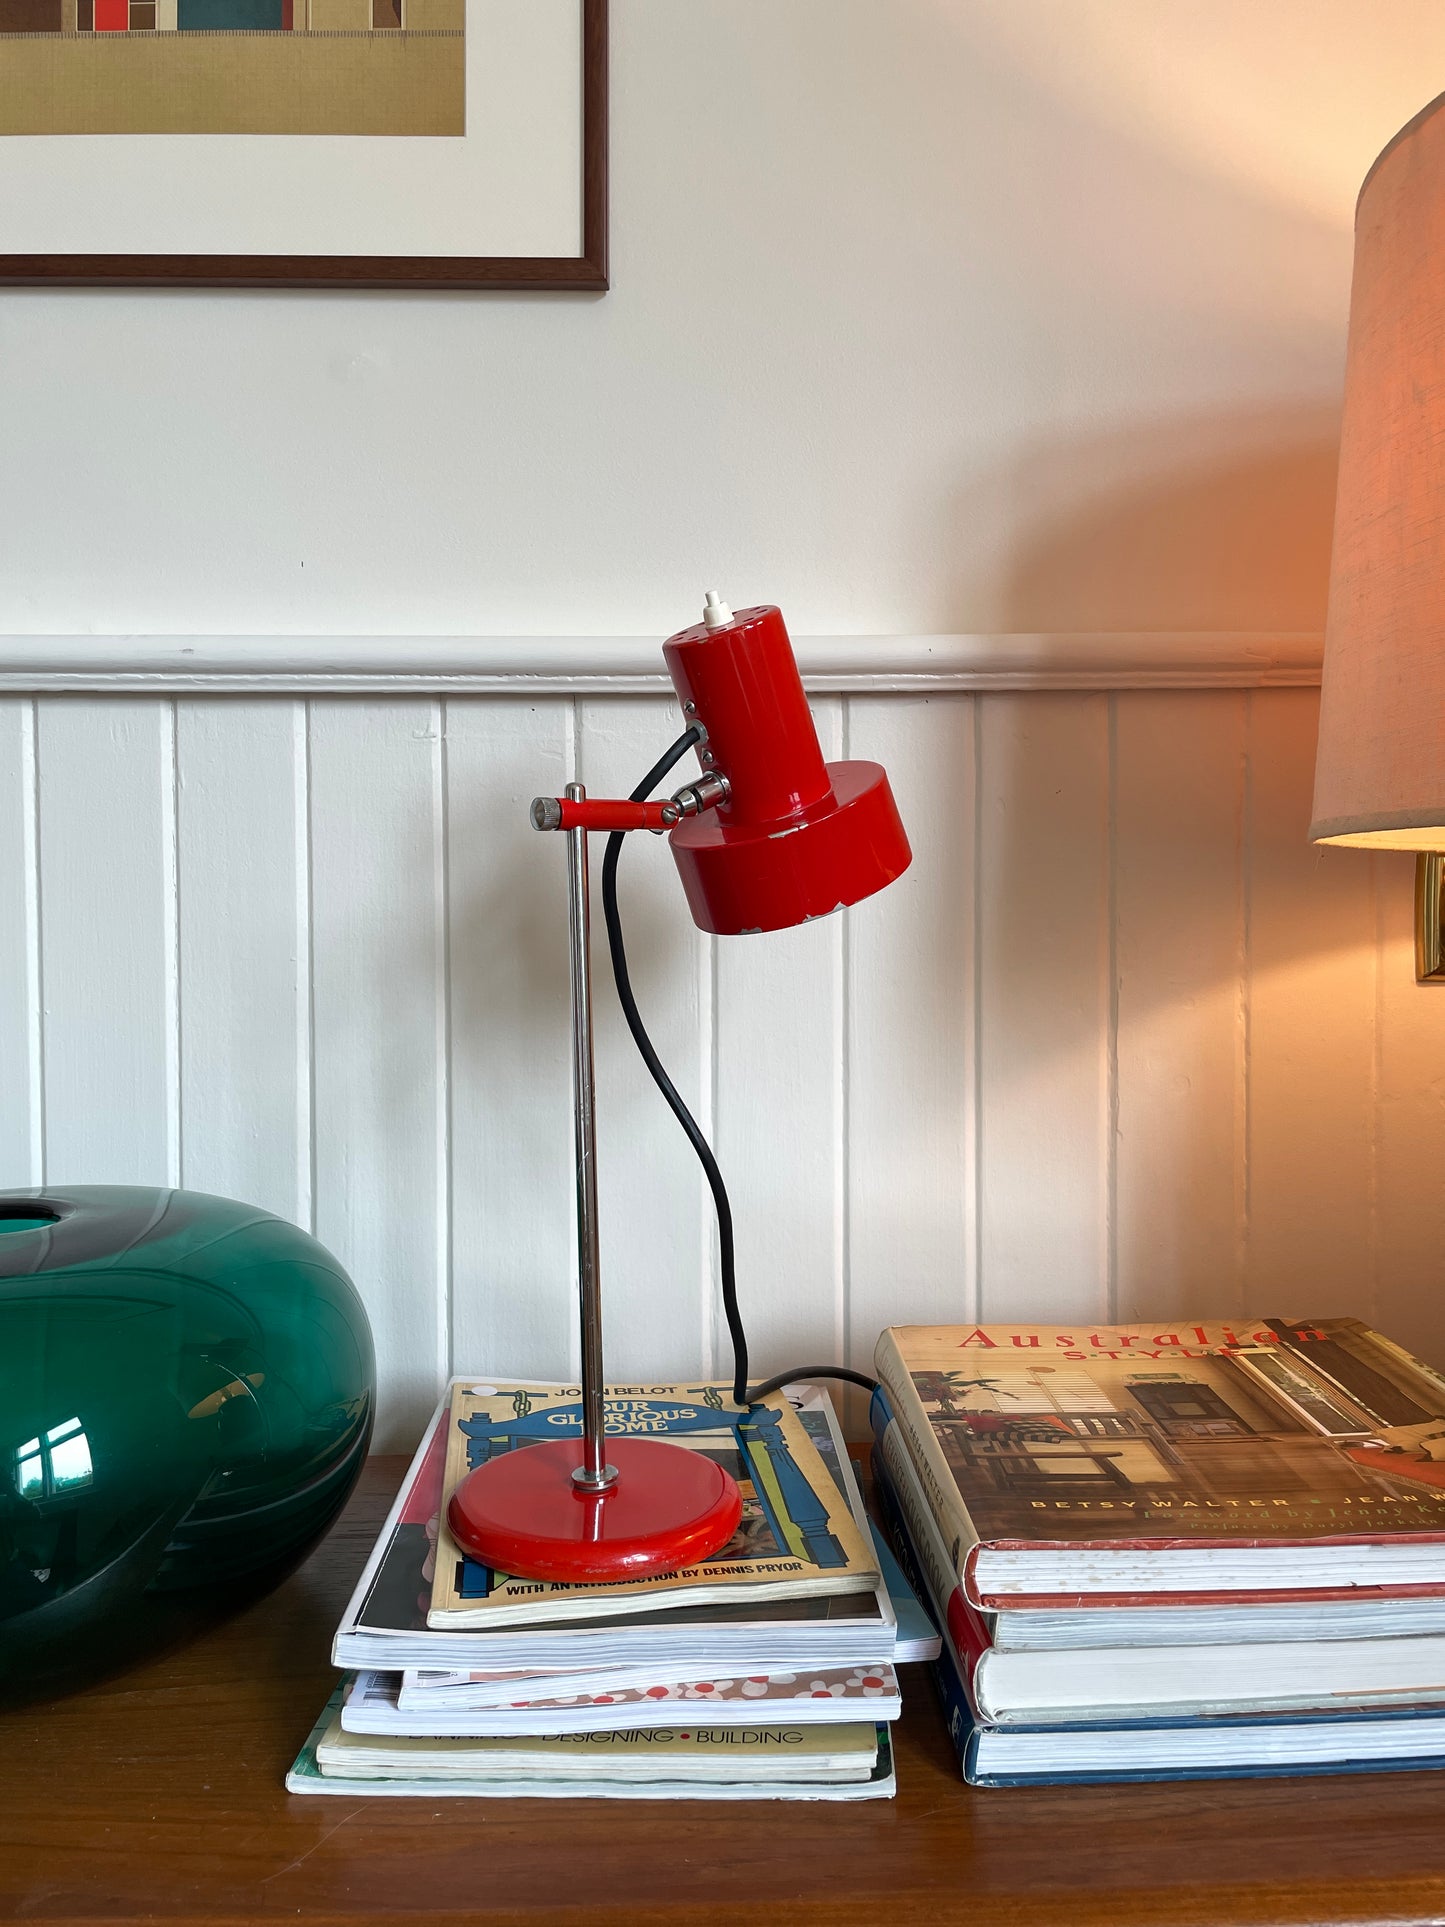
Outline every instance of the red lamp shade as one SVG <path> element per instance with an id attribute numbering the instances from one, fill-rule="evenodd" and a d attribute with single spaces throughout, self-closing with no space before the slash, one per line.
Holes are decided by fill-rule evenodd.
<path id="1" fill-rule="evenodd" d="M 702 929 L 719 935 L 786 929 L 867 898 L 904 873 L 912 855 L 883 767 L 863 760 L 825 764 L 781 613 L 774 605 L 742 610 L 720 626 L 694 625 L 666 642 L 664 653 L 684 714 L 708 730 L 705 759 L 726 774 L 731 792 L 722 806 L 685 819 L 671 832 L 671 846 L 693 918 Z"/>

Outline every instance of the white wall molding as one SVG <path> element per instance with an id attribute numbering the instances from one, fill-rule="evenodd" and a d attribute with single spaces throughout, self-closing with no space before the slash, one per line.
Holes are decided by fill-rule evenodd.
<path id="1" fill-rule="evenodd" d="M 0 637 L 0 692 L 302 695 L 645 694 L 667 689 L 657 638 L 203 637 Z M 797 638 L 797 650 L 806 683 L 813 693 L 863 694 L 1124 689 L 1189 689 L 1311 686 L 1319 683 L 1321 644 L 1316 634 L 1115 632 Z"/>

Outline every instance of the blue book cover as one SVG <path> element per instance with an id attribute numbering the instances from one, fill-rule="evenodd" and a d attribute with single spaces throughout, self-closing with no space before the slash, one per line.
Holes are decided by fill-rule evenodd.
<path id="1" fill-rule="evenodd" d="M 885 1389 L 880 1385 L 875 1387 L 870 1399 L 869 1412 L 870 1423 L 876 1444 L 881 1447 L 887 1427 L 893 1420 L 893 1413 Z"/>
<path id="2" fill-rule="evenodd" d="M 883 1532 L 875 1523 L 871 1529 L 883 1579 L 897 1623 L 896 1663 L 925 1662 L 937 1657 L 941 1647 L 940 1637 L 914 1586 L 910 1583 Z"/>

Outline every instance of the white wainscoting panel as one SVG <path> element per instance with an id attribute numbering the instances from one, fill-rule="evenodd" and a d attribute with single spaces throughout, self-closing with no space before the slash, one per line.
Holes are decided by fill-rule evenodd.
<path id="1" fill-rule="evenodd" d="M 835 916 L 763 937 L 716 940 L 717 1155 L 734 1200 L 740 1301 L 746 1284 L 752 1303 L 744 1303 L 755 1377 L 765 1376 L 801 1357 L 842 1359 L 844 1344 L 844 917 Z M 825 758 L 842 754 L 841 700 L 825 697 L 812 705 Z"/>
<path id="2" fill-rule="evenodd" d="M 568 1034 L 557 1015 L 568 1008 L 567 911 L 561 839 L 544 842 L 526 821 L 527 802 L 538 792 L 557 793 L 573 773 L 576 749 L 574 703 L 571 697 L 498 702 L 451 701 L 446 706 L 446 837 L 450 1011 L 451 1345 L 460 1370 L 517 1360 L 517 1375 L 543 1376 L 575 1368 L 574 1231 Z"/>
<path id="3" fill-rule="evenodd" d="M 1246 1160 L 1249 1201 L 1243 1269 L 1246 1312 L 1266 1316 L 1266 1303 L 1309 1300 L 1324 1316 L 1352 1312 L 1370 1319 L 1376 1308 L 1374 1268 L 1375 1200 L 1377 936 L 1374 902 L 1375 863 L 1362 853 L 1315 848 L 1307 842 L 1313 774 L 1313 729 L 1299 727 L 1301 707 L 1312 713 L 1314 701 L 1262 692 L 1252 698 L 1248 814 L 1250 1034 Z"/>
<path id="4" fill-rule="evenodd" d="M 983 699 L 977 794 L 979 887 L 979 1271 L 984 1319 L 1019 1317 L 1047 1322 L 1107 1318 L 1110 1298 L 1109 1164 L 1113 1042 L 1110 983 L 1110 698 L 1048 694 Z"/>
<path id="5" fill-rule="evenodd" d="M 660 1051 L 717 1147 L 732 1188 L 755 1373 L 814 1358 L 867 1363 L 880 1324 L 909 1319 L 1183 1320 L 1188 1315 L 1360 1311 L 1428 1355 L 1445 1352 L 1445 997 L 1412 983 L 1409 860 L 1306 845 L 1316 697 L 1308 688 L 1064 688 L 880 687 L 859 683 L 814 697 L 824 744 L 889 766 L 915 849 L 907 878 L 852 913 L 775 938 L 707 940 L 688 921 L 665 842 L 635 837 L 624 848 L 620 881 L 634 985 Z M 448 1369 L 567 1373 L 576 1360 L 563 846 L 530 830 L 526 803 L 577 773 L 596 791 L 629 789 L 678 728 L 675 706 L 646 687 L 604 694 L 560 680 L 518 692 L 148 691 L 0 694 L 0 1183 L 175 1182 L 247 1197 L 314 1228 L 356 1276 L 376 1329 L 384 1393 L 379 1443 L 407 1445 Z M 593 848 L 604 1281 L 609 1356 L 617 1376 L 729 1370 L 715 1292 L 716 1239 L 701 1174 L 633 1054 L 611 988 L 600 909 L 601 843 Z"/>
<path id="6" fill-rule="evenodd" d="M 308 1227 L 312 1221 L 310 886 L 305 709 L 294 702 L 201 699 L 177 704 L 176 767 L 180 1049 L 180 1180 L 185 1185 L 246 1199 Z"/>
<path id="7" fill-rule="evenodd" d="M 975 798 L 977 730 L 983 705 L 972 698 L 857 698 L 847 704 L 848 753 L 886 766 L 909 835 L 914 859 L 904 878 L 842 919 L 846 966 L 845 1141 L 846 1155 L 844 1272 L 847 1363 L 869 1371 L 876 1335 L 905 1297 L 920 1322 L 978 1315 L 977 1214 L 978 1087 Z"/>
<path id="8" fill-rule="evenodd" d="M 1231 1316 L 1242 1313 L 1245 1236 L 1245 1056 L 1247 1025 L 1243 819 L 1249 698 L 1232 691 L 1179 699 L 1142 694 L 1116 704 L 1113 795 L 1116 1102 L 1112 1207 L 1116 1302 L 1121 1316 L 1154 1315 L 1187 1320 L 1203 1303 Z"/>
<path id="9" fill-rule="evenodd" d="M 41 1183 L 44 1172 L 44 1151 L 40 1009 L 38 871 L 36 845 L 35 703 L 29 699 L 0 699 L 0 887 L 6 906 L 0 917 L 0 1131 L 0 1167 L 12 1187 Z"/>
<path id="10" fill-rule="evenodd" d="M 320 699 L 311 704 L 309 723 L 312 1099 L 314 1114 L 314 1228 L 351 1269 L 368 1307 L 388 1400 L 380 1410 L 384 1436 L 394 1411 L 410 1421 L 429 1405 L 449 1360 L 450 1159 L 448 1141 L 449 1015 L 446 991 L 448 895 L 445 865 L 444 716 L 437 701 Z"/>
<path id="11" fill-rule="evenodd" d="M 127 698 L 79 703 L 48 697 L 37 704 L 37 891 L 39 908 L 45 1182 L 59 1186 L 78 1182 L 162 1183 L 179 1181 L 180 1113 L 174 703 L 167 699 Z M 5 895 L 20 902 L 25 884 L 17 878 Z"/>
<path id="12" fill-rule="evenodd" d="M 1187 702 L 1143 695 L 1117 703 L 1114 742 L 1114 957 L 1116 961 L 1116 1123 L 1112 1204 L 1118 1314 L 1187 1318 L 1200 1305 L 1216 1305 L 1232 1317 L 1243 1312 L 1243 1252 L 1245 1248 L 1245 849 L 1243 845 L 1248 699 L 1231 689 Z"/>
<path id="13" fill-rule="evenodd" d="M 697 1160 L 636 1053 L 613 991 L 602 912 L 601 879 L 605 839 L 593 838 L 591 851 L 602 1278 L 617 1283 L 609 1298 L 605 1330 L 610 1355 L 626 1363 L 626 1374 L 659 1377 L 713 1371 L 713 1219 Z M 684 1100 L 710 1134 L 714 1127 L 712 954 L 710 943 L 687 916 L 667 841 L 645 835 L 628 837 L 619 856 L 618 889 L 630 978 L 649 1034 Z M 577 775 L 594 795 L 627 795 L 682 728 L 680 718 L 656 699 L 577 699 Z M 557 904 L 565 904 L 566 844 L 560 837 L 540 836 L 527 825 L 525 796 L 513 808 L 520 862 Z M 555 1020 L 562 1000 L 545 1014 L 541 1043 L 560 1063 L 564 1096 L 553 1129 L 566 1154 L 567 1209 L 561 1213 L 570 1240 L 573 1188 L 567 1086 L 568 1034 Z M 674 788 L 698 767 L 690 755 L 668 787 Z"/>

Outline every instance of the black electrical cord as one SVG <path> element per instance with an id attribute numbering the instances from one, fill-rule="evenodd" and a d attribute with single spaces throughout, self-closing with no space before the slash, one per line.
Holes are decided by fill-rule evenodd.
<path id="1" fill-rule="evenodd" d="M 602 869 L 602 901 L 613 974 L 624 1017 L 642 1060 L 691 1144 L 703 1168 L 713 1198 L 718 1224 L 721 1295 L 734 1358 L 733 1397 L 738 1405 L 750 1405 L 793 1380 L 827 1378 L 843 1380 L 870 1391 L 876 1389 L 876 1380 L 848 1368 L 811 1365 L 781 1373 L 749 1389 L 747 1340 L 737 1300 L 733 1219 L 727 1190 L 713 1151 L 659 1058 L 643 1022 L 630 982 L 617 895 L 617 868 L 625 833 L 612 831 L 607 838 Z M 629 795 L 632 802 L 644 802 L 689 749 L 704 739 L 704 732 L 695 725 L 683 733 Z"/>
<path id="2" fill-rule="evenodd" d="M 809 1381 L 821 1378 L 835 1379 L 850 1383 L 870 1392 L 877 1390 L 877 1381 L 870 1376 L 850 1368 L 819 1365 L 806 1365 L 790 1369 L 755 1385 L 749 1390 L 746 1403 L 755 1403 L 767 1395 L 794 1381 Z"/>

